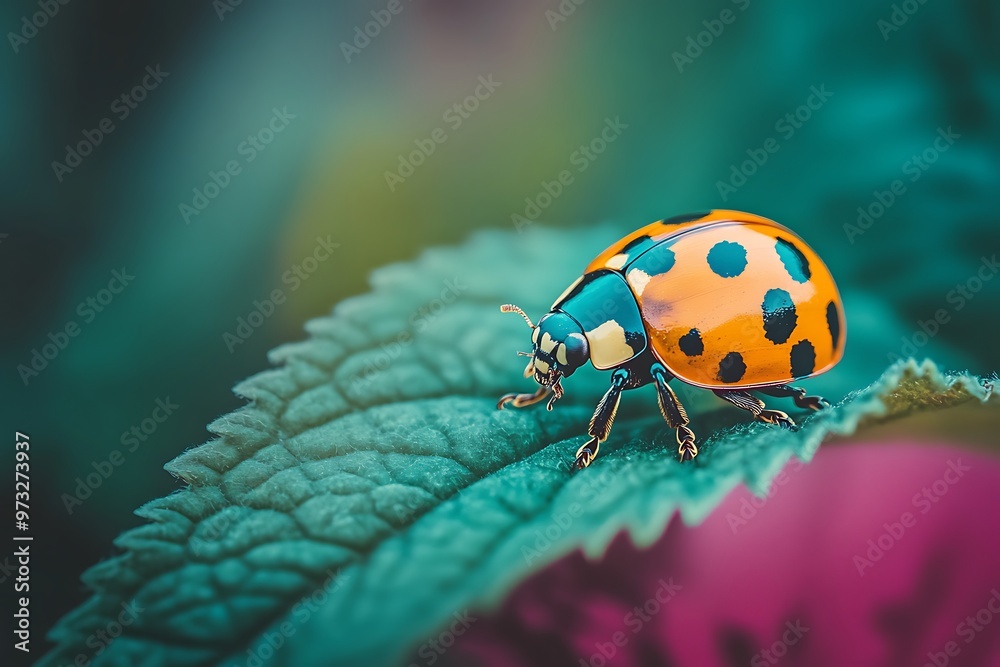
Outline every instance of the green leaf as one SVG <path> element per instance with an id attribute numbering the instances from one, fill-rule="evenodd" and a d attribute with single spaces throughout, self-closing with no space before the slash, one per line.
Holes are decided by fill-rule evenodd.
<path id="1" fill-rule="evenodd" d="M 70 664 L 81 654 L 97 665 L 267 664 L 272 665 L 376 665 L 396 663 L 454 615 L 497 600 L 523 577 L 578 547 L 599 555 L 616 532 L 627 529 L 640 546 L 655 541 L 675 512 L 691 525 L 700 521 L 739 483 L 762 492 L 792 454 L 809 461 L 824 438 L 914 410 L 988 399 L 988 392 L 975 377 L 942 375 L 933 364 L 899 363 L 868 389 L 850 395 L 832 410 L 804 418 L 797 433 L 750 422 L 707 392 L 677 388 L 692 414 L 702 451 L 694 463 L 678 464 L 674 436 L 661 420 L 650 388 L 628 393 L 611 437 L 590 469 L 573 474 L 568 467 L 607 380 L 606 373 L 582 372 L 566 382 L 567 395 L 551 413 L 542 409 L 496 411 L 497 395 L 528 386 L 514 351 L 528 347 L 528 329 L 519 318 L 498 313 L 498 303 L 516 302 L 537 317 L 579 270 L 571 264 L 593 256 L 621 231 L 606 227 L 568 234 L 537 228 L 523 234 L 482 232 L 460 248 L 430 250 L 413 263 L 391 266 L 374 273 L 372 293 L 339 304 L 331 317 L 308 323 L 309 340 L 280 347 L 270 357 L 280 368 L 256 375 L 235 388 L 250 404 L 208 426 L 219 438 L 183 453 L 165 467 L 189 486 L 136 512 L 150 524 L 126 532 L 115 541 L 123 553 L 88 570 L 83 579 L 96 594 L 51 631 L 57 646 L 40 665 Z M 853 346 L 892 327 L 886 318 L 868 317 L 873 326 L 851 328 Z M 104 643 L 110 627 L 122 630 L 120 638 Z M 859 365 L 848 359 L 831 376 Z"/>

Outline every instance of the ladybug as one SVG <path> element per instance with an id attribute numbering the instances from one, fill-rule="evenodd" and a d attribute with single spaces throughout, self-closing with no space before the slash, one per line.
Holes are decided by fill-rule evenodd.
<path id="1" fill-rule="evenodd" d="M 548 397 L 548 410 L 563 394 L 561 380 L 589 361 L 597 369 L 611 371 L 611 386 L 599 403 L 589 425 L 590 439 L 578 449 L 574 464 L 577 469 L 588 467 L 609 435 L 622 391 L 654 383 L 662 416 L 676 432 L 679 460 L 689 461 L 699 454 L 686 412 L 668 383 L 673 379 L 709 390 L 763 422 L 795 430 L 797 424 L 784 412 L 768 409 L 751 391 L 771 396 L 792 398 L 798 407 L 816 411 L 830 406 L 826 400 L 787 383 L 827 372 L 842 358 L 845 342 L 845 321 L 842 301 L 832 275 L 817 254 L 790 230 L 767 218 L 731 209 L 675 216 L 649 224 L 618 241 L 595 258 L 535 325 L 519 306 L 504 304 L 500 311 L 519 313 L 532 329 L 532 348 L 524 375 L 541 385 L 533 394 L 509 393 L 500 398 L 497 408 L 530 406 Z"/>

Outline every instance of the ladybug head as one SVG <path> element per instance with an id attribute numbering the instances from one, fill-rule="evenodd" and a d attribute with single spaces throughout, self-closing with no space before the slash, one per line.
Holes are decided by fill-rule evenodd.
<path id="1" fill-rule="evenodd" d="M 557 310 L 547 313 L 535 326 L 519 307 L 508 304 L 500 308 L 504 312 L 515 312 L 521 315 L 533 330 L 532 337 L 533 348 L 531 353 L 519 353 L 531 357 L 524 372 L 525 377 L 533 377 L 538 384 L 545 386 L 556 386 L 563 376 L 569 376 L 578 368 L 589 361 L 589 345 L 583 331 L 578 323 L 568 315 Z"/>

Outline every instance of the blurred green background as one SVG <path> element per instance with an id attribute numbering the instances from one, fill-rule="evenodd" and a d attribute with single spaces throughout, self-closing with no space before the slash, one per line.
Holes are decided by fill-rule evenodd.
<path id="1" fill-rule="evenodd" d="M 266 367 L 269 348 L 303 337 L 302 324 L 349 295 L 364 292 L 372 268 L 413 257 L 428 246 L 458 243 L 478 228 L 500 228 L 529 235 L 536 224 L 573 228 L 611 221 L 624 233 L 656 219 L 692 210 L 733 207 L 774 218 L 797 231 L 825 258 L 846 295 L 848 325 L 875 333 L 861 350 L 848 347 L 851 373 L 830 373 L 833 399 L 876 378 L 894 356 L 932 356 L 944 368 L 988 374 L 1000 367 L 995 337 L 1000 290 L 994 258 L 1000 249 L 1000 6 L 990 1 L 823 4 L 746 0 L 703 3 L 413 0 L 348 3 L 70 3 L 39 19 L 39 3 L 17 0 L 0 8 L 5 33 L 0 165 L 5 206 L 0 241 L 4 427 L 31 435 L 35 629 L 44 629 L 87 596 L 78 574 L 113 551 L 112 539 L 138 522 L 131 510 L 180 486 L 161 467 L 178 453 L 209 438 L 205 424 L 242 404 L 229 390 L 239 380 Z M 79 504 L 66 499 L 116 451 L 122 462 Z M 119 293 L 103 291 L 122 268 L 135 278 Z M 151 420 L 159 399 L 179 406 L 161 424 Z M 276 290 L 286 298 L 259 317 L 250 314 Z M 552 247 L 552 261 L 583 267 L 591 257 L 566 257 Z M 565 286 L 538 285 L 555 298 Z"/>

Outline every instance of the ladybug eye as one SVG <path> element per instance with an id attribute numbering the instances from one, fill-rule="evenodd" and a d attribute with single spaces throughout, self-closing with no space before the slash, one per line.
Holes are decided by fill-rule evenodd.
<path id="1" fill-rule="evenodd" d="M 581 334 L 573 333 L 568 336 L 564 342 L 565 352 L 568 358 L 578 365 L 582 364 L 586 359 L 589 353 L 589 346 L 585 337 Z"/>

